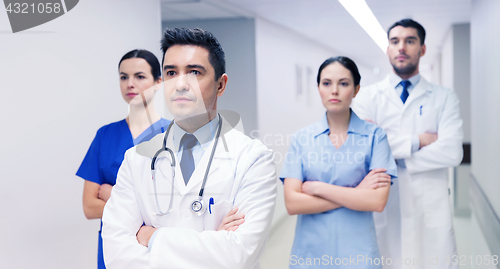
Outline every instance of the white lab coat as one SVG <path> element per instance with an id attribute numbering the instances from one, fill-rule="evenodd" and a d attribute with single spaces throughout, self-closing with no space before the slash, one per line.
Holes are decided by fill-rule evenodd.
<path id="1" fill-rule="evenodd" d="M 392 266 L 386 268 L 459 268 L 453 265 L 456 248 L 452 222 L 452 213 L 449 200 L 448 181 L 448 167 L 458 166 L 463 158 L 462 141 L 463 137 L 462 122 L 459 112 L 459 101 L 454 91 L 429 83 L 422 76 L 404 105 L 394 89 L 390 84 L 388 75 L 383 81 L 367 87 L 363 87 L 354 99 L 351 107 L 360 118 L 372 120 L 386 131 L 394 159 L 403 159 L 406 166 L 398 164 L 398 177 L 391 189 L 387 205 L 383 212 L 374 214 L 379 246 L 383 258 L 392 258 Z M 412 135 L 425 132 L 438 132 L 438 140 L 412 153 Z M 438 265 L 434 265 L 437 257 Z M 421 261 L 419 265 L 414 265 Z M 407 266 L 408 261 L 411 265 Z"/>
<path id="2" fill-rule="evenodd" d="M 150 167 L 151 158 L 142 156 L 135 150 L 140 146 L 129 149 L 119 170 L 116 184 L 104 209 L 102 233 L 105 263 L 108 269 L 119 268 L 260 268 L 258 260 L 263 251 L 269 232 L 275 204 L 277 181 L 273 153 L 257 140 L 253 140 L 233 128 L 224 119 L 222 130 L 205 187 L 204 200 L 207 205 L 211 196 L 216 204 L 211 206 L 211 215 L 208 209 L 202 217 L 193 215 L 189 209 L 191 203 L 198 195 L 213 145 L 206 149 L 186 187 L 183 179 L 178 160 L 175 175 L 175 186 L 172 212 L 164 216 L 156 216 L 157 209 Z M 170 155 L 162 154 L 157 163 L 156 179 L 159 201 L 162 211 L 166 211 L 170 200 L 171 178 Z M 245 213 L 245 221 L 235 232 L 217 231 L 222 219 L 233 206 L 238 206 L 240 212 Z M 137 242 L 136 234 L 143 223 L 160 228 L 150 250 Z M 160 134 L 149 142 L 155 144 L 154 151 L 161 148 L 164 134 Z M 174 149 L 171 133 L 166 143 L 169 148 Z"/>

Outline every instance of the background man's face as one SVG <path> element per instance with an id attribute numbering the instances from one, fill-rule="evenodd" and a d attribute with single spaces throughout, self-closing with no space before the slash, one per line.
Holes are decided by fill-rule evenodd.
<path id="1" fill-rule="evenodd" d="M 167 49 L 165 55 L 163 68 L 165 96 L 167 107 L 177 121 L 206 113 L 208 111 L 216 109 L 216 104 L 218 83 L 214 78 L 215 76 L 214 69 L 209 61 L 209 53 L 207 49 L 198 46 L 188 45 L 175 45 Z"/>
<path id="2" fill-rule="evenodd" d="M 419 58 L 425 54 L 425 44 L 420 46 L 420 40 L 418 36 L 416 28 L 397 26 L 389 31 L 389 44 L 387 50 L 387 54 L 396 74 L 401 75 L 414 75 L 418 69 Z"/>

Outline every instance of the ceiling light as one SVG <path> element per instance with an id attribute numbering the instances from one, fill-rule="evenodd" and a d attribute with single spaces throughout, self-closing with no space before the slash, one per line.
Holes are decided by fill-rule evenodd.
<path id="1" fill-rule="evenodd" d="M 368 34 L 380 48 L 385 54 L 388 44 L 387 35 L 385 31 L 364 0 L 338 0 L 350 14 L 358 23 Z"/>

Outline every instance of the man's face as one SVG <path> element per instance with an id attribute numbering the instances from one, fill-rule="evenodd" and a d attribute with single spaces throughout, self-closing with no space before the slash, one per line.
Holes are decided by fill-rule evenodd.
<path id="1" fill-rule="evenodd" d="M 175 45 L 167 49 L 165 54 L 163 67 L 165 95 L 167 106 L 169 110 L 177 121 L 193 117 L 198 115 L 205 114 L 209 111 L 217 109 L 217 97 L 221 96 L 225 88 L 225 82 L 228 78 L 225 74 L 216 81 L 215 76 L 214 69 L 209 61 L 209 53 L 207 49 L 198 46 L 190 45 Z"/>
<path id="2" fill-rule="evenodd" d="M 416 28 L 397 26 L 389 31 L 389 44 L 387 50 L 387 54 L 396 74 L 401 76 L 410 77 L 418 73 L 419 58 L 424 55 L 426 49 L 425 44 L 421 45 Z"/>

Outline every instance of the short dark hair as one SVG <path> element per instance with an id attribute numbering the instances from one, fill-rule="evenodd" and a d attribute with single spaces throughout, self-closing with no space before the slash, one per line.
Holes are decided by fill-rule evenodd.
<path id="1" fill-rule="evenodd" d="M 155 80 L 157 80 L 161 78 L 161 68 L 159 62 L 157 58 L 154 54 L 149 51 L 140 49 L 136 49 L 131 51 L 130 51 L 123 56 L 119 62 L 118 68 L 120 68 L 122 61 L 132 58 L 141 58 L 143 59 L 150 65 L 151 69 L 151 73 L 153 76 Z"/>
<path id="2" fill-rule="evenodd" d="M 319 68 L 318 74 L 317 76 L 317 80 L 318 86 L 320 83 L 322 70 L 331 64 L 335 63 L 336 62 L 340 63 L 340 64 L 350 71 L 353 78 L 354 85 L 355 87 L 359 85 L 360 84 L 361 76 L 357 67 L 355 63 L 350 58 L 343 56 L 339 56 L 337 57 L 333 57 L 329 58 L 323 62 Z"/>
<path id="3" fill-rule="evenodd" d="M 389 39 L 389 34 L 391 30 L 395 27 L 400 26 L 407 28 L 408 27 L 416 29 L 417 31 L 418 36 L 420 40 L 420 45 L 423 45 L 425 41 L 426 32 L 422 25 L 415 21 L 411 19 L 404 19 L 395 23 L 388 29 L 387 34 L 387 35 Z"/>
<path id="4" fill-rule="evenodd" d="M 210 32 L 197 28 L 167 28 L 164 32 L 161 42 L 161 48 L 163 52 L 162 67 L 163 65 L 164 59 L 166 52 L 171 46 L 178 45 L 191 45 L 203 47 L 209 51 L 209 61 L 215 72 L 215 80 L 219 79 L 225 72 L 225 54 L 218 40 Z"/>

